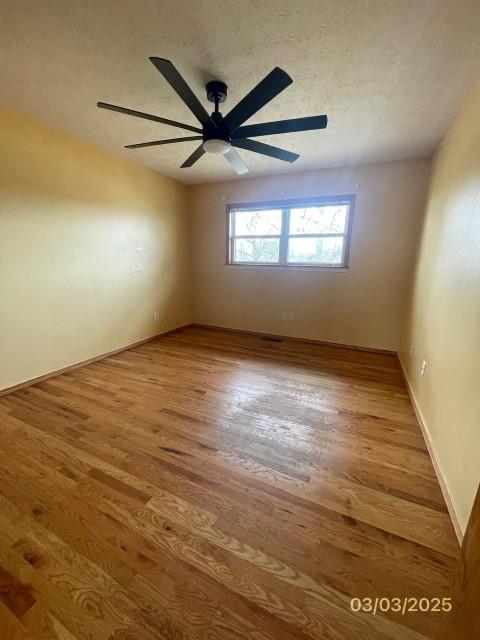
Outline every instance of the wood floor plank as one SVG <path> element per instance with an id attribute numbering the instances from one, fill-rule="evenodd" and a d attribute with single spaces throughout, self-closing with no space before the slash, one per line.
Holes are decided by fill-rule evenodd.
<path id="1" fill-rule="evenodd" d="M 14 613 L 0 600 L 0 629 L 2 633 L 2 638 L 9 640 L 33 640 L 36 636 L 31 634 Z"/>
<path id="2" fill-rule="evenodd" d="M 395 356 L 289 341 L 271 343 L 256 336 L 193 327 L 0 398 L 0 620 L 9 638 L 131 640 L 225 640 L 242 638 L 257 640 L 422 640 L 439 637 L 442 619 L 434 613 L 376 614 L 350 611 L 351 597 L 447 597 L 459 548 Z"/>

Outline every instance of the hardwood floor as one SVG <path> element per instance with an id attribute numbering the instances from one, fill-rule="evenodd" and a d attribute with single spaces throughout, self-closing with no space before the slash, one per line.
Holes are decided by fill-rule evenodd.
<path id="1" fill-rule="evenodd" d="M 449 597 L 451 577 L 460 551 L 395 357 L 293 341 L 271 342 L 252 336 L 190 327 L 177 333 L 0 398 L 0 627 L 3 638 L 146 640 L 305 640 L 419 640 L 441 636 L 441 613 L 352 613 L 351 597 Z"/>

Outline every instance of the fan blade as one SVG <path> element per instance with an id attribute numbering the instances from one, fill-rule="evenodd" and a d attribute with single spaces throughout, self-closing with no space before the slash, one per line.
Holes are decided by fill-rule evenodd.
<path id="1" fill-rule="evenodd" d="M 175 91 L 204 127 L 212 127 L 212 121 L 208 113 L 182 77 L 170 61 L 156 57 L 150 57 L 151 61 Z"/>
<path id="2" fill-rule="evenodd" d="M 292 163 L 299 158 L 299 154 L 294 153 L 274 146 L 273 146 L 253 140 L 247 139 L 232 139 L 232 146 L 244 149 Z"/>
<path id="3" fill-rule="evenodd" d="M 290 76 L 284 71 L 278 67 L 276 67 L 245 96 L 228 114 L 223 120 L 231 133 L 277 95 L 293 82 Z"/>
<path id="4" fill-rule="evenodd" d="M 187 159 L 181 166 L 181 168 L 185 168 L 190 167 L 200 158 L 204 155 L 205 151 L 202 144 L 187 158 Z"/>
<path id="5" fill-rule="evenodd" d="M 203 139 L 203 136 L 192 136 L 188 137 L 185 137 L 170 139 L 140 143 L 127 145 L 123 148 L 135 149 L 139 148 L 143 148 L 152 146 L 156 146 L 174 143 L 181 142 L 199 140 Z"/>
<path id="6" fill-rule="evenodd" d="M 243 161 L 237 151 L 232 147 L 224 156 L 235 171 L 239 175 L 245 174 L 249 172 L 247 165 Z"/>
<path id="7" fill-rule="evenodd" d="M 232 134 L 231 138 L 243 138 L 288 133 L 315 130 L 327 128 L 327 115 L 321 115 L 319 116 L 306 117 L 249 125 L 240 127 Z"/>
<path id="8" fill-rule="evenodd" d="M 174 121 L 142 112 L 106 103 L 102 102 L 97 102 L 97 107 L 114 111 L 121 113 L 138 117 L 168 125 L 198 133 L 202 133 L 202 130 L 196 127 Z"/>

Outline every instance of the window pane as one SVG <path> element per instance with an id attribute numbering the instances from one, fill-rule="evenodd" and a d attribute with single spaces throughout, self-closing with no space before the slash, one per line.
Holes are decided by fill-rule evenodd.
<path id="1" fill-rule="evenodd" d="M 233 215 L 235 216 L 235 236 L 250 235 L 280 235 L 282 222 L 282 210 L 262 210 L 252 211 L 235 211 Z"/>
<path id="2" fill-rule="evenodd" d="M 279 250 L 280 242 L 279 238 L 267 238 L 237 239 L 234 242 L 234 262 L 279 262 Z"/>
<path id="3" fill-rule="evenodd" d="M 299 263 L 326 264 L 341 264 L 344 238 L 342 237 L 318 237 L 316 238 L 290 238 L 288 248 L 288 262 Z"/>
<path id="4" fill-rule="evenodd" d="M 291 208 L 290 219 L 290 234 L 344 233 L 347 219 L 348 205 L 329 205 L 325 206 L 296 208 Z"/>

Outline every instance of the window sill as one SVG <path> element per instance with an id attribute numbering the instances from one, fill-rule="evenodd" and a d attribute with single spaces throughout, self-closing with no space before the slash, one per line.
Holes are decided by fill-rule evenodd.
<path id="1" fill-rule="evenodd" d="M 325 272 L 348 272 L 349 268 L 345 266 L 341 267 L 316 266 L 314 265 L 288 265 L 290 266 L 269 264 L 262 265 L 258 264 L 226 264 L 226 269 L 243 270 L 265 270 L 288 271 L 312 271 L 316 272 L 320 271 Z"/>

